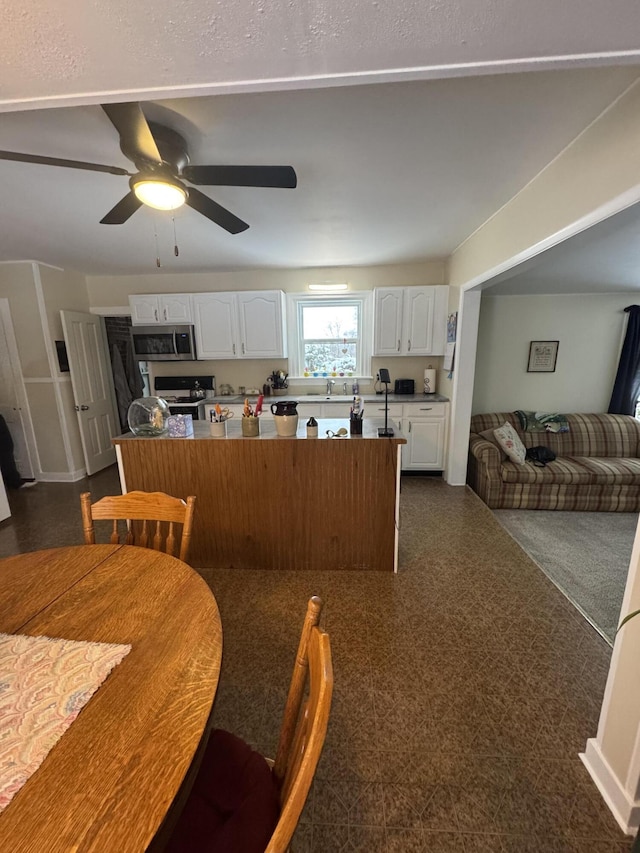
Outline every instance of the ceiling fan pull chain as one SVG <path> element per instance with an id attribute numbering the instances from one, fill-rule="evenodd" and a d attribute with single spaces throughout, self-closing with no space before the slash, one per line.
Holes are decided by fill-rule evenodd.
<path id="1" fill-rule="evenodd" d="M 175 257 L 179 257 L 179 248 L 177 244 L 177 242 L 175 216 L 172 215 L 173 228 L 174 236 L 174 253 Z"/>
<path id="2" fill-rule="evenodd" d="M 156 264 L 157 268 L 161 268 L 161 263 L 159 255 L 158 235 L 157 232 L 157 221 L 154 215 L 154 236 L 155 240 L 156 260 Z"/>

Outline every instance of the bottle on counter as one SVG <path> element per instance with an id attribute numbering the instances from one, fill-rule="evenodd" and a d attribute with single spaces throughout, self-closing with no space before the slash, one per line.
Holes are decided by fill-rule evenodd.
<path id="1" fill-rule="evenodd" d="M 306 430 L 307 438 L 318 438 L 318 424 L 315 418 L 311 416 L 308 421 L 306 426 Z"/>
<path id="2" fill-rule="evenodd" d="M 359 384 L 357 380 L 352 383 L 352 394 L 354 395 L 358 395 L 359 393 Z"/>

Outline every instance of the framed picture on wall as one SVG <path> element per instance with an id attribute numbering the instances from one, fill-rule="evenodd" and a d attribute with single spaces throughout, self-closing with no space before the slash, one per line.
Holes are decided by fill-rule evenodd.
<path id="1" fill-rule="evenodd" d="M 559 341 L 531 341 L 530 344 L 527 372 L 555 372 Z"/>

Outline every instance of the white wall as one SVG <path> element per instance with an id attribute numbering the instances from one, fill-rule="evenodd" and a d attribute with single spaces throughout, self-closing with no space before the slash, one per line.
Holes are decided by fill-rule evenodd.
<path id="1" fill-rule="evenodd" d="M 73 395 L 69 373 L 61 373 L 55 350 L 55 341 L 64 339 L 60 314 L 61 310 L 88 312 L 89 302 L 84 275 L 72 270 L 63 270 L 38 264 L 38 269 L 45 315 L 42 319 L 46 345 L 49 351 L 52 381 L 55 393 L 55 401 L 58 412 L 61 443 L 58 447 L 58 462 L 52 463 L 49 470 L 64 472 L 74 479 L 85 473 L 85 463 L 77 415 L 74 408 L 75 401 Z M 56 464 L 64 467 L 52 467 Z"/>
<path id="2" fill-rule="evenodd" d="M 27 418 L 33 425 L 36 451 L 31 454 L 36 476 L 38 480 L 65 481 L 77 479 L 84 474 L 84 464 L 76 415 L 73 407 L 68 374 L 60 374 L 53 341 L 62 337 L 59 311 L 61 307 L 88 310 L 89 305 L 84 276 L 72 271 L 63 271 L 33 262 L 0 263 L 0 296 L 8 299 L 27 397 Z"/>
<path id="3" fill-rule="evenodd" d="M 462 243 L 449 258 L 449 284 L 460 286 L 491 273 L 503 265 L 507 268 L 514 266 L 514 259 L 522 253 L 527 254 L 546 241 L 562 242 L 564 229 L 570 229 L 584 217 L 605 206 L 639 184 L 638 147 L 640 140 L 640 82 L 636 82 L 514 197 Z M 613 208 L 603 216 L 616 212 Z"/>
<path id="4" fill-rule="evenodd" d="M 607 410 L 616 373 L 625 320 L 624 308 L 635 301 L 632 294 L 584 295 L 491 296 L 482 294 L 472 413 L 521 410 L 579 412 L 603 412 Z M 530 340 L 559 340 L 556 369 L 555 373 L 527 373 Z"/>
<path id="5" fill-rule="evenodd" d="M 379 287 L 445 284 L 445 261 L 436 260 L 422 263 L 390 265 L 367 267 L 348 267 L 250 270 L 230 272 L 216 272 L 200 274 L 184 274 L 164 273 L 141 275 L 87 276 L 86 283 L 91 308 L 127 306 L 129 294 L 250 290 L 281 290 L 285 292 L 306 292 L 308 282 L 348 282 L 352 291 Z"/>

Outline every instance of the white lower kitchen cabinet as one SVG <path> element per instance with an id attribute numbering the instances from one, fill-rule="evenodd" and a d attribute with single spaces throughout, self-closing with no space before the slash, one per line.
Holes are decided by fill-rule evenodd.
<path id="1" fill-rule="evenodd" d="M 402 446 L 402 471 L 442 471 L 444 467 L 448 425 L 449 403 L 430 403 L 425 402 L 389 403 L 388 426 L 406 437 L 407 444 Z M 298 398 L 299 423 L 305 424 L 310 417 L 349 419 L 351 401 L 340 400 L 332 401 L 310 401 Z M 384 398 L 364 402 L 365 417 L 384 419 Z M 272 421 L 271 404 L 285 398 L 264 397 L 262 418 L 265 422 Z M 233 414 L 235 419 L 242 419 L 243 403 L 225 404 Z M 212 405 L 207 403 L 206 412 L 207 419 Z"/>
<path id="2" fill-rule="evenodd" d="M 402 470 L 443 470 L 445 457 L 448 416 L 448 403 L 435 403 L 429 406 L 417 404 L 403 406 L 402 431 L 404 436 L 407 440 L 407 444 L 402 447 Z"/>
<path id="3" fill-rule="evenodd" d="M 300 420 L 307 420 L 312 416 L 317 419 L 324 417 L 329 417 L 332 415 L 323 415 L 323 408 L 321 404 L 317 403 L 313 403 L 299 402 L 297 408 L 298 415 Z M 337 418 L 342 415 L 336 415 Z"/>
<path id="4" fill-rule="evenodd" d="M 365 417 L 378 418 L 385 418 L 385 412 L 384 397 L 382 397 L 380 402 L 364 402 Z M 389 426 L 394 427 L 395 424 L 399 429 L 403 413 L 403 408 L 402 404 L 398 404 L 390 403 L 388 407 L 388 416 Z"/>

